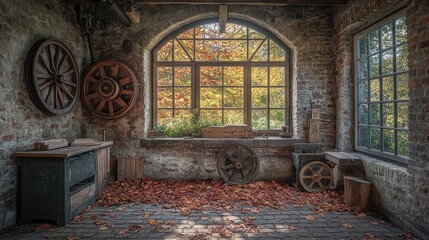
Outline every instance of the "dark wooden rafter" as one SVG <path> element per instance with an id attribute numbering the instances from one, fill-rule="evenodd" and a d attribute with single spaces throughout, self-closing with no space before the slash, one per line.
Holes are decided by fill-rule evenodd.
<path id="1" fill-rule="evenodd" d="M 277 6 L 296 5 L 318 5 L 322 6 L 343 5 L 347 5 L 347 0 L 216 0 L 168 0 L 164 1 L 160 0 L 133 0 L 137 3 L 150 4 L 191 4 L 195 5 L 204 4 L 222 4 L 233 5 L 237 4 L 242 5 L 273 5 Z M 102 3 L 107 1 L 105 0 L 63 0 L 63 2 L 67 4 L 86 3 Z M 118 3 L 125 3 L 130 1 L 122 0 L 117 0 Z"/>
<path id="2" fill-rule="evenodd" d="M 219 29 L 221 33 L 225 33 L 227 21 L 228 15 L 228 5 L 219 5 L 218 19 L 219 23 Z"/>

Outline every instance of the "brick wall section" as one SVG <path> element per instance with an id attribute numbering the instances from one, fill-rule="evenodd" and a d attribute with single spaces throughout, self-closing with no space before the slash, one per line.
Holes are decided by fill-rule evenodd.
<path id="1" fill-rule="evenodd" d="M 86 128 L 87 135 L 91 137 L 100 137 L 104 127 L 107 131 L 107 139 L 115 142 L 112 152 L 115 158 L 139 156 L 146 154 L 136 143 L 145 137 L 145 132 L 150 128 L 151 104 L 151 73 L 150 52 L 158 42 L 171 32 L 187 24 L 204 18 L 217 17 L 218 6 L 204 5 L 162 5 L 154 6 L 144 5 L 141 15 L 141 23 L 126 28 L 119 22 L 110 22 L 106 31 L 96 31 L 93 35 L 93 49 L 96 60 L 111 59 L 125 63 L 135 72 L 141 86 L 140 93 L 141 98 L 134 109 L 125 117 L 111 121 L 94 118 L 86 111 L 84 116 L 88 121 Z M 308 139 L 308 119 L 310 115 L 310 104 L 312 100 L 322 105 L 321 139 L 329 148 L 333 148 L 335 143 L 335 107 L 333 99 L 333 73 L 334 69 L 332 37 L 333 28 L 330 8 L 282 7 L 266 7 L 236 6 L 232 5 L 229 9 L 229 16 L 248 21 L 268 30 L 278 37 L 293 49 L 294 79 L 295 83 L 293 87 L 298 90 L 293 92 L 294 97 L 294 125 L 296 135 L 303 139 Z M 132 42 L 132 51 L 127 54 L 122 50 L 122 42 L 127 39 Z"/>
<path id="2" fill-rule="evenodd" d="M 401 167 L 362 155 L 367 179 L 371 180 L 374 186 L 371 198 L 372 206 L 380 210 L 398 224 L 414 231 L 415 234 L 423 238 L 429 236 L 429 205 L 427 201 L 429 194 L 429 153 L 427 148 L 429 140 L 429 18 L 429 1 L 425 0 L 405 1 L 378 1 L 374 0 L 358 1 L 350 1 L 346 7 L 335 8 L 334 14 L 336 57 L 337 112 L 337 147 L 342 150 L 352 150 L 354 136 L 353 132 L 354 124 L 354 117 L 353 36 L 378 20 L 381 19 L 402 6 L 406 6 L 406 12 L 408 31 L 409 67 L 410 83 L 409 133 L 410 147 L 410 158 L 408 167 Z"/>
<path id="3" fill-rule="evenodd" d="M 31 1 L 17 0 L 0 1 L 0 124 L 0 229 L 15 224 L 16 214 L 16 202 L 17 165 L 11 156 L 14 151 L 31 148 L 33 143 L 38 140 L 57 138 L 66 138 L 70 140 L 82 136 L 82 109 L 79 101 L 73 111 L 65 116 L 57 117 L 48 117 L 39 111 L 30 100 L 24 79 L 24 61 L 28 52 L 33 44 L 38 40 L 52 38 L 61 40 L 68 46 L 75 57 L 79 68 L 83 69 L 87 60 L 87 49 L 84 40 L 81 36 L 79 27 L 75 21 L 75 14 L 73 10 L 58 4 L 59 0 Z"/>

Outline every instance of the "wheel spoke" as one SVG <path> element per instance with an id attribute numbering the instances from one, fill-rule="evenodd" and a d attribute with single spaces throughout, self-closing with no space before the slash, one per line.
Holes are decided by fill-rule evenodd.
<path id="1" fill-rule="evenodd" d="M 39 57 L 39 61 L 40 59 L 43 66 L 48 72 L 48 75 L 49 73 L 52 77 L 54 75 L 52 71 L 47 65 L 46 61 L 44 59 L 40 54 Z"/>
<path id="2" fill-rule="evenodd" d="M 68 99 L 74 99 L 74 96 L 66 89 L 61 85 L 59 85 L 60 89 L 70 98 Z"/>
<path id="3" fill-rule="evenodd" d="M 321 179 L 331 179 L 331 177 L 329 176 L 321 176 Z"/>
<path id="4" fill-rule="evenodd" d="M 57 86 L 54 86 L 54 108 L 57 109 L 58 109 L 57 97 L 58 95 L 58 90 Z"/>
<path id="5" fill-rule="evenodd" d="M 234 176 L 235 174 L 236 176 L 236 171 L 238 171 L 234 168 L 229 178 L 229 181 L 232 181 L 232 179 Z"/>
<path id="6" fill-rule="evenodd" d="M 58 46 L 54 46 L 55 51 L 54 60 L 54 67 L 56 71 L 59 71 L 58 64 L 59 59 L 60 47 Z"/>
<path id="7" fill-rule="evenodd" d="M 111 74 L 113 78 L 117 78 L 119 70 L 119 66 L 120 67 L 117 63 L 113 68 L 112 73 L 113 74 Z"/>
<path id="8" fill-rule="evenodd" d="M 229 152 L 224 153 L 226 154 L 228 159 L 234 162 L 236 161 L 236 157 L 235 159 Z"/>
<path id="9" fill-rule="evenodd" d="M 112 115 L 114 111 L 113 101 L 109 101 L 108 104 L 109 111 L 110 115 Z"/>
<path id="10" fill-rule="evenodd" d="M 243 179 L 247 178 L 246 177 L 243 171 L 243 169 L 240 169 L 240 172 Z"/>
<path id="11" fill-rule="evenodd" d="M 98 84 L 98 80 L 97 79 L 92 77 L 93 76 L 89 76 L 88 78 L 89 82 L 93 83 L 94 84 Z"/>
<path id="12" fill-rule="evenodd" d="M 237 145 L 237 159 L 242 160 L 243 152 L 243 148 L 240 144 L 238 147 Z"/>
<path id="13" fill-rule="evenodd" d="M 311 176 L 304 176 L 301 178 L 306 179 L 311 179 L 313 177 Z"/>
<path id="14" fill-rule="evenodd" d="M 105 69 L 104 71 L 104 66 L 103 65 L 98 68 L 99 72 L 101 78 L 105 78 L 106 76 Z"/>
<path id="15" fill-rule="evenodd" d="M 47 103 L 51 95 L 53 86 L 51 85 L 50 84 L 48 92 L 45 98 L 45 101 L 43 102 Z"/>
<path id="16" fill-rule="evenodd" d="M 51 45 L 47 45 L 45 49 L 47 53 L 48 61 L 49 61 L 50 69 L 54 71 L 52 72 L 56 72 L 56 68 L 54 64 L 51 47 Z"/>
<path id="17" fill-rule="evenodd" d="M 60 60 L 58 64 L 58 69 L 57 67 L 58 71 L 60 71 L 62 67 L 64 62 L 68 57 L 69 56 L 64 54 L 61 60 Z"/>
<path id="18" fill-rule="evenodd" d="M 75 83 L 69 82 L 68 83 L 67 81 L 63 83 L 71 87 L 76 88 L 77 86 Z"/>
<path id="19" fill-rule="evenodd" d="M 227 164 L 229 165 L 222 166 L 221 169 L 228 170 L 234 168 L 234 164 Z"/>
<path id="20" fill-rule="evenodd" d="M 98 112 L 100 112 L 104 106 L 106 102 L 106 99 L 102 99 L 99 104 L 95 111 Z"/>
<path id="21" fill-rule="evenodd" d="M 98 93 L 96 92 L 94 93 L 92 93 L 85 96 L 89 99 L 94 99 L 95 98 L 100 97 Z"/>
<path id="22" fill-rule="evenodd" d="M 315 182 L 313 180 L 309 186 L 309 188 L 312 188 Z"/>
<path id="23" fill-rule="evenodd" d="M 130 90 L 121 90 L 120 94 L 127 95 L 133 95 L 134 92 Z"/>
<path id="24" fill-rule="evenodd" d="M 65 108 L 66 107 L 64 102 L 62 96 L 60 89 L 60 87 L 56 87 L 59 89 L 57 91 L 58 99 L 62 107 L 63 108 Z"/>
<path id="25" fill-rule="evenodd" d="M 123 107 L 127 107 L 129 105 L 126 103 L 125 102 L 122 98 L 117 98 L 115 101 L 116 103 Z"/>
<path id="26" fill-rule="evenodd" d="M 125 77 L 119 80 L 119 84 L 122 86 L 132 82 L 132 80 L 130 76 L 126 76 L 128 77 Z"/>
<path id="27" fill-rule="evenodd" d="M 43 90 L 44 89 L 52 84 L 52 81 L 50 80 L 45 81 L 43 84 L 42 84 L 38 86 L 39 90 Z"/>
<path id="28" fill-rule="evenodd" d="M 317 184 L 318 184 L 320 189 L 324 188 L 323 187 L 320 182 L 321 181 L 317 182 Z"/>
<path id="29" fill-rule="evenodd" d="M 63 76 L 64 74 L 64 76 L 75 72 L 75 69 L 68 69 L 67 71 L 62 74 Z"/>

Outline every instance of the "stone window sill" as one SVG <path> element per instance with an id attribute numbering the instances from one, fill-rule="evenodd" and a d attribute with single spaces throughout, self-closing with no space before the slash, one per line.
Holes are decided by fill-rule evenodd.
<path id="1" fill-rule="evenodd" d="M 376 166 L 379 168 L 386 168 L 392 171 L 393 172 L 397 172 L 401 174 L 409 174 L 407 170 L 407 166 L 403 164 L 401 164 L 397 162 L 392 162 L 380 157 L 371 156 L 363 153 L 358 152 L 354 152 L 354 156 L 355 155 L 361 159 L 363 163 L 367 165 Z"/>
<path id="2" fill-rule="evenodd" d="M 230 138 L 163 138 L 141 139 L 139 144 L 143 147 L 147 148 L 168 147 L 180 147 L 186 144 L 186 147 L 205 148 L 217 148 L 226 146 L 232 144 L 245 144 L 252 147 L 258 148 L 271 147 L 275 148 L 292 147 L 293 144 L 302 142 L 302 140 L 297 138 L 289 138 L 271 137 L 265 138 L 257 137 L 255 138 L 246 139 Z"/>

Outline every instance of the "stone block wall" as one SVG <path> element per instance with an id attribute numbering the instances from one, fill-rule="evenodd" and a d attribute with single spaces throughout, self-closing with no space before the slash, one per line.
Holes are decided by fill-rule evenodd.
<path id="1" fill-rule="evenodd" d="M 88 50 L 85 40 L 80 34 L 80 29 L 75 20 L 76 16 L 72 8 L 65 7 L 59 0 L 28 1 L 23 0 L 11 0 L 7 1 L 0 1 L 0 109 L 0 229 L 15 224 L 17 203 L 17 164 L 11 156 L 14 151 L 31 148 L 34 141 L 56 138 L 65 138 L 69 140 L 83 136 L 82 106 L 79 100 L 72 112 L 64 116 L 48 117 L 39 111 L 30 100 L 24 78 L 24 62 L 27 54 L 33 44 L 40 39 L 57 39 L 65 43 L 74 55 L 80 70 L 84 69 L 88 62 Z"/>
<path id="2" fill-rule="evenodd" d="M 293 111 L 293 126 L 295 135 L 303 140 L 308 139 L 309 126 L 308 121 L 310 114 L 311 101 L 322 106 L 321 115 L 321 141 L 330 149 L 334 148 L 335 140 L 334 70 L 332 10 L 326 7 L 288 7 L 238 6 L 230 5 L 229 10 L 229 17 L 240 19 L 259 26 L 267 30 L 277 37 L 291 48 L 292 54 L 293 75 L 292 79 Z M 87 111 L 84 115 L 87 121 L 86 130 L 89 137 L 101 137 L 102 129 L 106 128 L 106 138 L 115 142 L 112 152 L 114 159 L 127 158 L 132 158 L 136 156 L 146 156 L 146 151 L 140 147 L 139 141 L 147 136 L 147 132 L 151 126 L 151 106 L 152 102 L 151 91 L 151 52 L 158 42 L 175 30 L 192 22 L 203 19 L 217 17 L 218 7 L 211 5 L 143 5 L 141 15 L 141 22 L 128 28 L 124 27 L 121 22 L 108 22 L 106 31 L 101 30 L 94 32 L 92 37 L 95 60 L 111 59 L 122 62 L 129 66 L 136 74 L 140 84 L 140 98 L 135 107 L 126 117 L 110 121 L 92 117 Z M 125 53 L 122 47 L 124 40 L 131 42 L 131 52 Z M 159 176 L 163 175 L 162 171 L 158 171 Z"/>
<path id="3" fill-rule="evenodd" d="M 422 238 L 429 236 L 429 204 L 427 200 L 429 196 L 429 90 L 429 0 L 405 0 L 401 1 L 395 0 L 368 0 L 362 1 L 352 0 L 344 7 L 334 8 L 334 22 L 336 54 L 337 119 L 336 131 L 337 149 L 349 151 L 353 150 L 354 140 L 354 104 L 353 41 L 354 35 L 393 12 L 401 8 L 405 8 L 408 28 L 409 74 L 410 79 L 409 84 L 410 89 L 409 124 L 410 158 L 406 167 L 400 166 L 362 155 L 366 176 L 373 183 L 372 206 L 378 209 L 398 224 L 411 230 Z"/>

